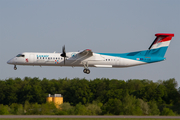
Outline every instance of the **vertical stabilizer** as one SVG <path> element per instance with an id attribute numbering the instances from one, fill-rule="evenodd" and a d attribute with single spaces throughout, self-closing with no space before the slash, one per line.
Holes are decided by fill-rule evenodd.
<path id="1" fill-rule="evenodd" d="M 159 33 L 155 34 L 156 38 L 153 42 L 149 48 L 150 49 L 154 49 L 166 46 L 169 46 L 170 42 L 172 38 L 173 36 L 174 38 L 174 34 L 168 34 L 162 33 Z"/>
<path id="2" fill-rule="evenodd" d="M 165 54 L 172 38 L 173 36 L 174 38 L 174 34 L 164 33 L 159 33 L 155 34 L 156 38 L 150 46 L 149 48 L 149 52 L 146 54 L 149 56 L 151 56 L 164 57 Z"/>

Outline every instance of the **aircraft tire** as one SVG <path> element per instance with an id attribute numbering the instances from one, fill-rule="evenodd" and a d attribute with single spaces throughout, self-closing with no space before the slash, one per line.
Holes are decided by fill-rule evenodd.
<path id="1" fill-rule="evenodd" d="M 14 70 L 17 70 L 17 68 L 15 64 L 14 66 Z"/>
<path id="2" fill-rule="evenodd" d="M 89 68 L 88 70 L 87 68 L 86 73 L 89 74 L 90 72 Z"/>
<path id="3" fill-rule="evenodd" d="M 87 73 L 87 69 L 84 69 L 83 72 L 86 73 Z"/>

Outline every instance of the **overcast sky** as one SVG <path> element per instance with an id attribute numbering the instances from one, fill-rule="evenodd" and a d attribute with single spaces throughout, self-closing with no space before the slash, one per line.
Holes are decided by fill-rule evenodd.
<path id="1" fill-rule="evenodd" d="M 133 79 L 147 79 L 152 80 L 155 82 L 159 80 L 166 80 L 174 77 L 178 82 L 180 87 L 180 0 L 0 0 L 0 79 L 14 78 L 18 77 L 22 78 L 26 77 L 38 77 L 41 79 L 46 78 L 51 79 L 66 78 L 88 78 L 86 79 L 104 78 L 124 80 Z M 55 67 L 23 66 L 18 66 L 16 72 L 13 68 L 13 65 L 8 65 L 6 62 L 19 53 L 26 52 L 61 52 L 62 46 L 66 44 L 66 51 L 69 52 L 87 49 L 90 49 L 94 52 L 122 53 L 143 50 L 147 50 L 155 38 L 155 33 L 173 33 L 175 34 L 165 55 L 167 60 L 162 62 L 145 65 L 126 68 L 90 68 L 91 72 L 89 75 L 83 73 L 83 67 L 74 68 L 68 67 Z"/>

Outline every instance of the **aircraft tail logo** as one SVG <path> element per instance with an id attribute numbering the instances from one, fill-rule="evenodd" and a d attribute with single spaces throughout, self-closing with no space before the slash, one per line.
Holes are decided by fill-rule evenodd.
<path id="1" fill-rule="evenodd" d="M 161 33 L 157 33 L 156 35 L 155 33 L 156 38 L 151 45 L 150 44 L 149 50 L 146 55 L 149 56 L 153 56 L 164 57 L 165 54 L 172 38 L 173 36 L 174 38 L 174 34 Z"/>

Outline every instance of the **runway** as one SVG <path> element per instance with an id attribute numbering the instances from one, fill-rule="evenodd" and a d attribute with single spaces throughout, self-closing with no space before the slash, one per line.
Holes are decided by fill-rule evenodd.
<path id="1" fill-rule="evenodd" d="M 84 116 L 78 115 L 0 115 L 0 118 L 164 118 L 173 119 L 177 118 L 175 119 L 180 119 L 180 116 L 125 116 L 121 115 L 113 116 L 108 116 L 100 115 L 94 116 L 90 116 L 86 115 L 88 116 L 82 115 Z"/>

